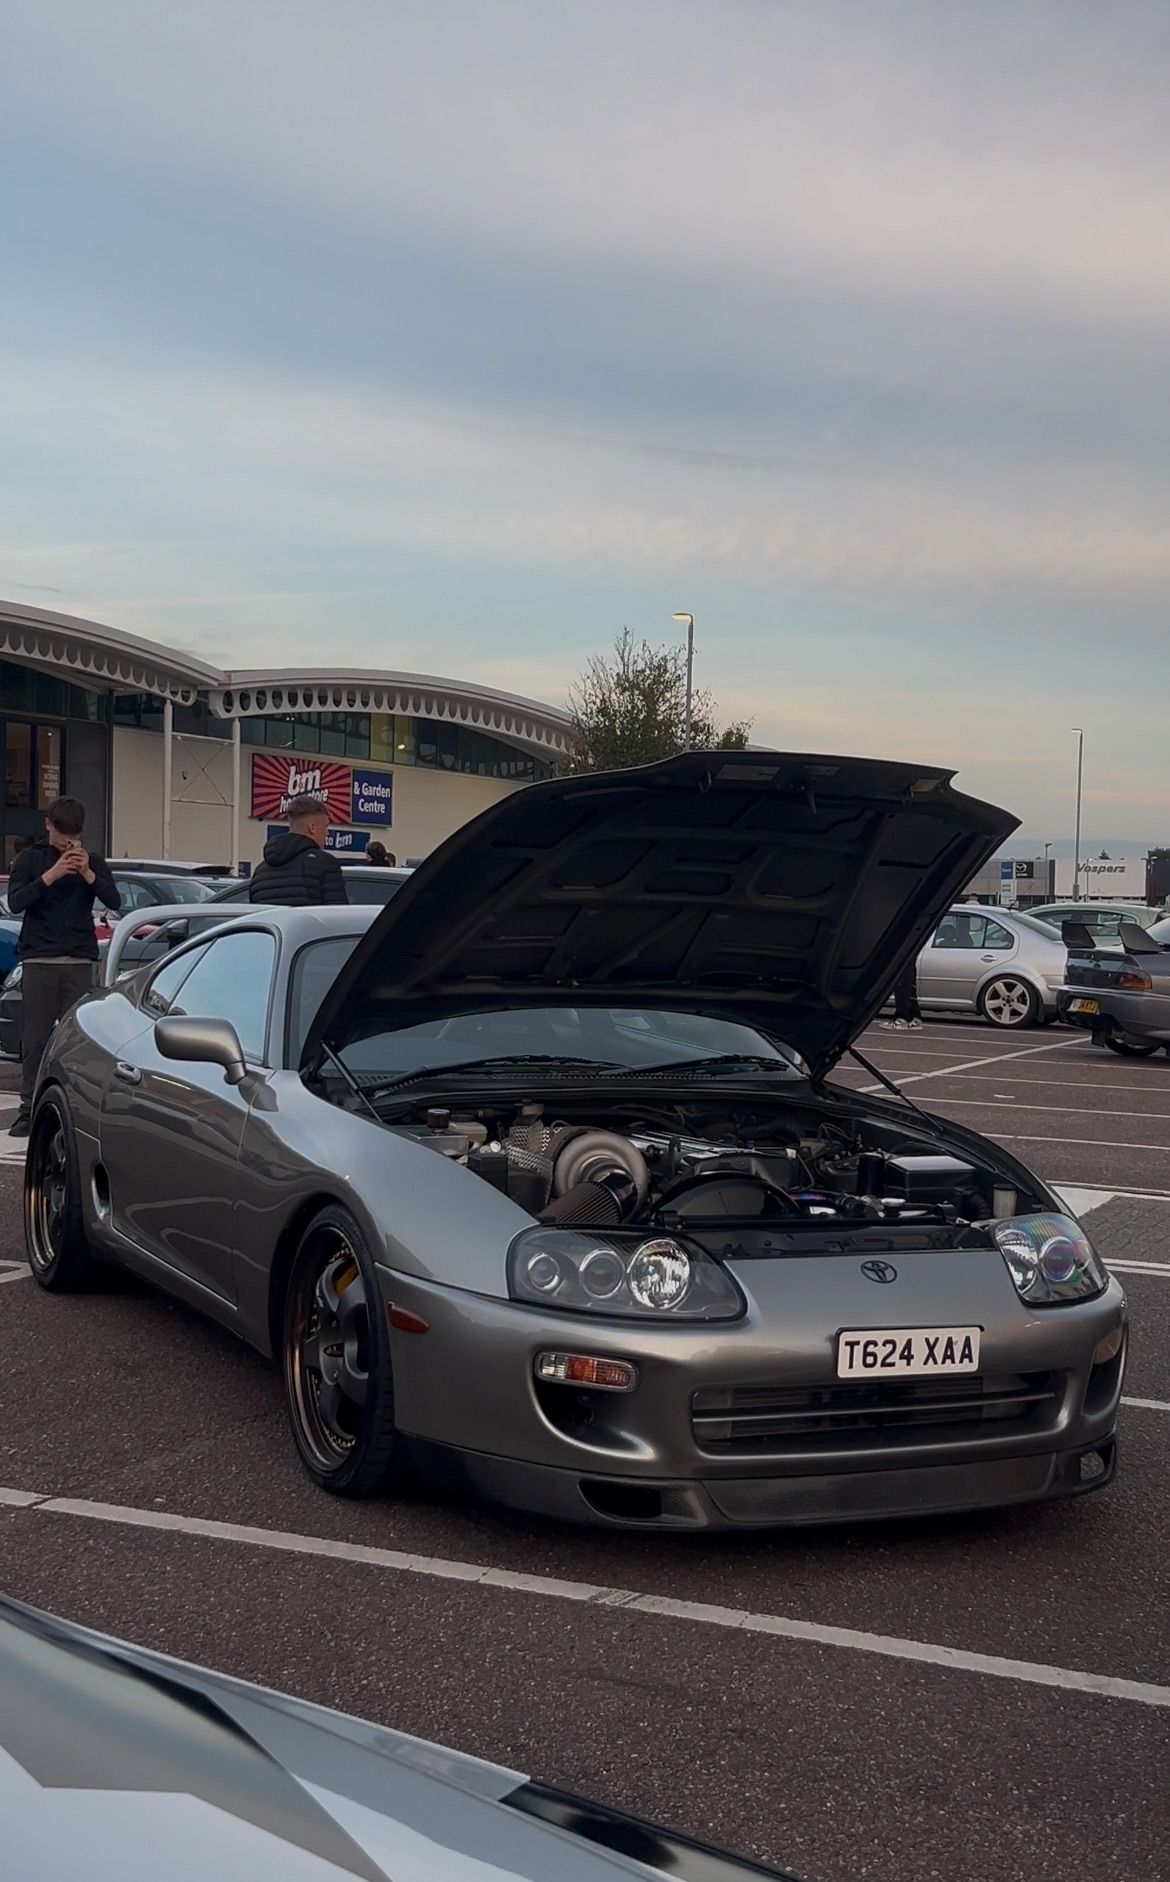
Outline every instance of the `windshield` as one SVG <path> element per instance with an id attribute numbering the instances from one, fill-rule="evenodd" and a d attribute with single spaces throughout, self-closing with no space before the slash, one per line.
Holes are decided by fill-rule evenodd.
<path id="1" fill-rule="evenodd" d="M 775 1064 L 778 1075 L 799 1075 L 797 1058 L 753 1028 L 687 1013 L 651 1008 L 584 1008 L 519 1006 L 509 1009 L 461 1015 L 376 1034 L 348 1046 L 340 1057 L 353 1073 L 393 1077 L 431 1067 L 466 1065 L 515 1056 L 572 1060 L 635 1069 L 729 1057 L 762 1058 Z M 312 1021 L 359 937 L 350 935 L 313 942 L 301 949 L 293 965 L 289 1009 L 289 1063 L 297 1063 Z"/>
<path id="2" fill-rule="evenodd" d="M 202 902 L 210 898 L 213 892 L 211 884 L 197 878 L 189 877 L 174 877 L 156 885 L 165 893 L 168 903 L 175 905 Z"/>
<path id="3" fill-rule="evenodd" d="M 1025 930 L 1036 934 L 1048 941 L 1060 939 L 1059 926 L 1045 920 L 1019 910 L 1010 911 L 1012 920 Z"/>

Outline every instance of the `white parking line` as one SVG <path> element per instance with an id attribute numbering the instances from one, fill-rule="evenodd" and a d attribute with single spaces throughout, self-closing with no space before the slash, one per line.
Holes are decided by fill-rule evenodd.
<path id="1" fill-rule="evenodd" d="M 1154 1145 L 1119 1141 L 1069 1138 L 1062 1135 L 1046 1136 L 1023 1135 L 996 1132 L 996 1141 L 1007 1142 L 1042 1143 L 1057 1146 L 1069 1145 L 1108 1150 L 1118 1150 L 1122 1149 L 1167 1154 L 1169 1148 L 1166 1144 Z"/>
<path id="2" fill-rule="evenodd" d="M 1081 1042 L 1075 1038 L 961 1062 L 934 1070 L 910 1074 L 900 1079 L 903 1084 L 934 1078 L 948 1076 L 988 1065 L 1056 1051 L 1065 1051 Z M 877 1093 L 884 1088 L 878 1084 L 871 1084 L 861 1088 L 868 1093 Z"/>
<path id="3" fill-rule="evenodd" d="M 1122 1397 L 1121 1404 L 1132 1408 L 1163 1412 L 1170 1412 L 1170 1402 L 1158 1401 L 1140 1398 L 1134 1398 Z"/>
<path id="4" fill-rule="evenodd" d="M 1076 1107 L 1024 1104 L 1011 1099 L 997 1102 L 994 1098 L 985 1100 L 938 1097 L 931 1100 L 932 1105 L 958 1106 L 963 1108 L 990 1109 L 1005 1108 L 1018 1113 L 1034 1111 L 1049 1115 L 1080 1115 L 1100 1117 L 1101 1107 Z M 1164 1125 L 1170 1122 L 1170 1113 L 1148 1113 L 1128 1111 L 1109 1107 L 1108 1116 L 1159 1122 Z"/>
<path id="5" fill-rule="evenodd" d="M 297 1555 L 316 1556 L 370 1568 L 621 1610 L 657 1619 L 670 1619 L 791 1640 L 805 1645 L 842 1649 L 1100 1697 L 1170 1709 L 1170 1687 L 1083 1671 L 962 1650 L 935 1643 L 877 1634 L 769 1613 L 680 1600 L 613 1587 L 490 1568 L 468 1561 L 421 1556 L 314 1536 L 232 1524 L 145 1509 L 66 1498 L 38 1497 L 26 1491 L 0 1489 L 0 1504 L 32 1514 L 45 1513 L 171 1533 Z"/>
<path id="6" fill-rule="evenodd" d="M 1093 1079 L 1083 1081 L 1025 1077 L 1015 1078 L 1000 1071 L 985 1077 L 977 1073 L 958 1073 L 953 1075 L 965 1082 L 989 1082 L 1006 1085 L 1017 1084 L 1032 1088 L 1048 1086 L 1067 1091 L 1085 1090 L 1095 1092 L 1103 1090 L 1122 1091 L 1135 1095 L 1150 1092 L 1170 1096 L 1170 1080 L 1164 1080 L 1159 1083 L 1137 1084 L 1130 1082 L 1118 1083 Z"/>

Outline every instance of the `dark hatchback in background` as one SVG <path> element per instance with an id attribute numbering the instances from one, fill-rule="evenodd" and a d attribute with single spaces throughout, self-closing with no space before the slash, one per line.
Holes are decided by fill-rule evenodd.
<path id="1" fill-rule="evenodd" d="M 1107 947 L 1095 946 L 1095 937 L 1077 919 L 1065 922 L 1064 936 L 1068 950 L 1065 986 L 1057 996 L 1058 1016 L 1064 1023 L 1090 1031 L 1095 1041 L 1122 1056 L 1149 1057 L 1163 1049 L 1170 1053 L 1170 919 L 1163 918 L 1148 928 L 1124 918 L 1119 925 L 1117 942 Z"/>

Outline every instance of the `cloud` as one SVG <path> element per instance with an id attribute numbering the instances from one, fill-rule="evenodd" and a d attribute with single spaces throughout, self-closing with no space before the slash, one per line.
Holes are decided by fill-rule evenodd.
<path id="1" fill-rule="evenodd" d="M 1141 488 L 1098 487 L 1091 466 L 1053 465 L 1044 480 L 955 476 L 949 486 L 905 471 L 882 482 L 803 473 L 780 460 L 743 471 L 734 462 L 646 451 L 639 441 L 519 426 L 478 411 L 428 409 L 342 385 L 263 382 L 140 371 L 102 374 L 27 363 L 0 384 L 12 444 L 65 416 L 78 458 L 180 514 L 218 516 L 284 534 L 307 531 L 335 543 L 410 544 L 522 566 L 555 563 L 750 582 L 864 588 L 872 599 L 878 595 L 1096 592 L 1142 600 L 1170 588 L 1170 524 Z M 28 557 L 17 552 L 6 565 L 19 575 Z"/>
<path id="2" fill-rule="evenodd" d="M 52 37 L 52 61 L 30 57 L 26 109 L 52 103 L 55 135 L 149 153 L 161 167 L 322 203 L 333 214 L 439 227 L 460 238 L 519 252 L 691 263 L 783 283 L 811 269 L 842 282 L 903 281 L 908 290 L 1039 292 L 1102 316 L 1156 326 L 1170 308 L 1170 257 L 1165 218 L 1166 119 L 1161 78 L 1170 25 L 1156 5 L 1023 5 L 997 24 L 981 6 L 850 0 L 817 8 L 734 0 L 712 7 L 703 0 L 599 0 L 587 10 L 563 0 L 499 0 L 495 5 L 360 1 L 324 10 L 312 0 L 256 0 L 247 10 L 209 0 L 195 12 L 128 0 L 97 11 L 77 0 L 20 29 L 31 56 Z"/>

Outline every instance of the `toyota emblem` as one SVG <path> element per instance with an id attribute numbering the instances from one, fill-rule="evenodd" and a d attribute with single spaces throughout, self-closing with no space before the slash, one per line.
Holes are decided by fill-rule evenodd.
<path id="1" fill-rule="evenodd" d="M 892 1265 L 884 1261 L 871 1259 L 864 1261 L 861 1265 L 861 1273 L 869 1280 L 879 1284 L 888 1284 L 897 1280 L 897 1269 Z"/>

